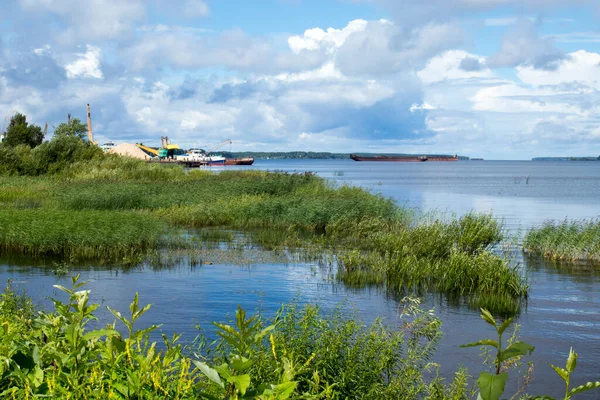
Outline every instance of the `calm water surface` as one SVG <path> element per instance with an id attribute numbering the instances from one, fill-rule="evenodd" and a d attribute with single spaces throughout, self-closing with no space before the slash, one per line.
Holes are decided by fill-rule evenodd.
<path id="1" fill-rule="evenodd" d="M 498 162 L 478 161 L 447 163 L 360 163 L 348 160 L 258 160 L 252 168 L 291 171 L 313 171 L 324 177 L 340 182 L 363 186 L 410 206 L 426 211 L 435 210 L 458 214 L 473 210 L 482 212 L 493 211 L 513 233 L 540 224 L 547 219 L 600 218 L 600 162 Z M 165 271 L 141 267 L 125 272 L 110 269 L 72 268 L 71 273 L 81 272 L 82 279 L 89 280 L 93 299 L 125 312 L 135 292 L 140 292 L 141 303 L 152 303 L 153 307 L 140 324 L 163 323 L 164 333 L 181 332 L 188 341 L 197 335 L 196 323 L 210 331 L 210 322 L 230 318 L 239 304 L 248 309 L 272 314 L 284 303 L 295 301 L 302 303 L 317 302 L 329 311 L 342 302 L 368 321 L 379 315 L 394 325 L 398 323 L 398 299 L 388 297 L 378 289 L 355 290 L 333 283 L 329 269 L 305 263 L 265 263 L 244 267 L 218 264 L 193 267 L 182 265 Z M 531 359 L 535 364 L 535 379 L 529 392 L 559 395 L 562 389 L 548 363 L 563 365 L 571 345 L 580 355 L 574 384 L 600 379 L 600 269 L 588 266 L 560 267 L 538 260 L 522 260 L 532 279 L 531 297 L 517 321 L 521 326 L 521 338 L 535 345 L 536 349 Z M 441 364 L 443 375 L 450 376 L 460 363 L 469 367 L 474 375 L 479 370 L 480 360 L 478 349 L 459 349 L 458 345 L 493 335 L 475 312 L 463 307 L 450 306 L 436 295 L 425 299 L 426 306 L 433 306 L 444 322 L 444 338 L 434 359 Z M 68 279 L 57 277 L 50 269 L 33 266 L 25 261 L 0 261 L 0 280 L 11 278 L 40 304 L 48 305 L 47 297 L 59 295 L 51 285 L 68 283 Z M 597 394 L 586 398 L 600 398 Z"/>

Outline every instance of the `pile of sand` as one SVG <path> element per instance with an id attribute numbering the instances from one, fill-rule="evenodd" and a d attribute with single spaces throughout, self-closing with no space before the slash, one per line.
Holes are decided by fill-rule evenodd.
<path id="1" fill-rule="evenodd" d="M 128 143 L 122 143 L 110 149 L 107 153 L 118 154 L 124 156 L 145 160 L 152 158 L 146 153 L 134 144 Z"/>

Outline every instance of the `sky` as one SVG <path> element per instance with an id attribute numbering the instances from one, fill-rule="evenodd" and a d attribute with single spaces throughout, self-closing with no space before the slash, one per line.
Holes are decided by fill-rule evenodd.
<path id="1" fill-rule="evenodd" d="M 16 111 L 26 114 L 30 122 L 53 127 L 67 120 L 67 114 L 86 120 L 86 104 L 91 104 L 94 135 L 98 141 L 135 142 L 157 146 L 164 135 L 183 147 L 209 147 L 230 138 L 233 143 L 222 150 L 243 151 L 299 151 L 433 153 L 454 154 L 491 159 L 527 159 L 538 156 L 600 156 L 600 2 L 587 0 L 81 0 L 1 0 L 0 5 L 0 118 L 10 117 Z"/>

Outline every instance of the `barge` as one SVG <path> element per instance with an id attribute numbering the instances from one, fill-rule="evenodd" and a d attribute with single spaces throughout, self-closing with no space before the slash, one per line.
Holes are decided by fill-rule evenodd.
<path id="1" fill-rule="evenodd" d="M 429 161 L 440 162 L 452 162 L 458 160 L 458 156 L 445 156 L 441 155 L 427 156 L 426 155 L 420 156 L 407 155 L 403 156 L 387 156 L 383 155 L 369 156 L 361 156 L 354 154 L 350 154 L 350 158 L 356 161 L 364 161 L 387 162 L 425 162 Z"/>

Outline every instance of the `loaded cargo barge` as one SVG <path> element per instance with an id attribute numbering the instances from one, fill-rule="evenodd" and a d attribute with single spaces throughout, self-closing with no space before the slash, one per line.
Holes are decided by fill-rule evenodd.
<path id="1" fill-rule="evenodd" d="M 437 161 L 446 162 L 453 162 L 458 160 L 458 156 L 437 156 L 439 155 L 431 156 L 386 156 L 382 155 L 370 156 L 361 156 L 354 154 L 350 154 L 350 158 L 356 161 L 367 161 L 390 162 L 425 162 L 430 161 L 439 162 Z"/>

